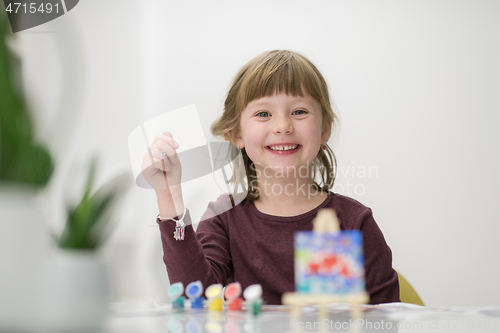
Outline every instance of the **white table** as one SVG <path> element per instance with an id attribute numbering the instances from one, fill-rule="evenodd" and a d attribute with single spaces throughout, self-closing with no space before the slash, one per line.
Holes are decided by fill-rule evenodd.
<path id="1" fill-rule="evenodd" d="M 181 313 L 172 313 L 168 306 L 155 306 L 132 309 L 124 306 L 119 310 L 115 309 L 109 317 L 104 332 L 109 333 L 130 333 L 134 332 L 155 333 L 179 332 L 196 333 L 206 332 L 213 333 L 257 333 L 306 332 L 431 332 L 496 333 L 500 332 L 500 308 L 434 308 L 420 307 L 410 308 L 378 307 L 365 309 L 363 317 L 353 322 L 344 306 L 334 306 L 328 310 L 328 318 L 318 319 L 318 312 L 316 308 L 305 308 L 300 318 L 292 318 L 289 311 L 284 311 L 283 307 L 274 307 L 268 308 L 256 317 L 244 312 L 214 312 L 206 310 L 200 311 L 194 311 L 188 310 Z"/>

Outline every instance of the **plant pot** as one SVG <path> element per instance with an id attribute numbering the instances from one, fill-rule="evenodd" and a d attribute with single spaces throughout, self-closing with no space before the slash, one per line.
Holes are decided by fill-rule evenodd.
<path id="1" fill-rule="evenodd" d="M 43 279 L 47 256 L 49 249 L 48 235 L 43 220 L 42 215 L 35 202 L 34 189 L 28 187 L 16 186 L 0 182 L 0 317 L 0 332 L 36 332 L 40 330 L 41 322 Z"/>
<path id="2" fill-rule="evenodd" d="M 94 251 L 82 250 L 69 250 L 59 249 L 49 267 L 46 309 L 47 332 L 100 332 L 107 315 L 110 298 L 110 291 L 106 267 Z"/>

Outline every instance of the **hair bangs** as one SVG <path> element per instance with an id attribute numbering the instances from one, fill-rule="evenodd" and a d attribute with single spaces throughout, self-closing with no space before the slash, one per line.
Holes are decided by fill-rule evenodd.
<path id="1" fill-rule="evenodd" d="M 319 101 L 322 95 L 320 79 L 310 63 L 305 59 L 295 54 L 285 51 L 277 51 L 271 53 L 266 57 L 255 63 L 253 67 L 248 69 L 242 83 L 241 92 L 240 108 L 244 109 L 248 104 L 254 100 L 264 97 L 272 96 L 276 94 L 283 94 L 303 97 L 307 94 Z"/>

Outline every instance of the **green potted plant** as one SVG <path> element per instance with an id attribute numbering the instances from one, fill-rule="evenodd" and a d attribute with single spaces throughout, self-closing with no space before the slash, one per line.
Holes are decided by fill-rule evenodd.
<path id="1" fill-rule="evenodd" d="M 97 253 L 109 232 L 114 208 L 125 193 L 131 182 L 131 176 L 127 173 L 120 174 L 93 193 L 93 188 L 96 163 L 92 162 L 83 194 L 76 204 L 69 206 L 64 232 L 54 240 L 59 248 L 50 262 L 50 241 L 42 212 L 37 206 L 35 195 L 50 181 L 54 168 L 54 162 L 47 148 L 35 140 L 34 127 L 22 93 L 20 69 L 20 61 L 8 47 L 7 38 L 12 38 L 2 2 L 0 6 L 0 266 L 2 270 L 0 277 L 0 332 L 18 331 L 37 332 L 42 327 L 49 327 L 46 331 L 85 329 L 92 332 L 101 323 L 107 308 L 109 292 L 104 264 L 99 259 Z M 48 285 L 43 283 L 44 274 L 49 274 Z"/>
<path id="2" fill-rule="evenodd" d="M 81 199 L 75 204 L 69 205 L 66 222 L 62 234 L 56 238 L 58 249 L 50 269 L 49 288 L 50 298 L 47 305 L 47 313 L 48 331 L 98 331 L 106 316 L 110 297 L 106 267 L 98 255 L 98 251 L 111 231 L 116 208 L 131 184 L 132 177 L 128 172 L 120 174 L 100 187 L 97 191 L 93 192 L 96 168 L 95 158 L 91 163 Z"/>

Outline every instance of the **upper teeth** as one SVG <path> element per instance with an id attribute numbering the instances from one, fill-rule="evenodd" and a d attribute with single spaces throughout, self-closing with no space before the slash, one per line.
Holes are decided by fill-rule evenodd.
<path id="1" fill-rule="evenodd" d="M 269 145 L 270 149 L 275 150 L 289 150 L 296 149 L 297 147 L 297 145 L 289 145 L 287 146 L 270 146 Z"/>

